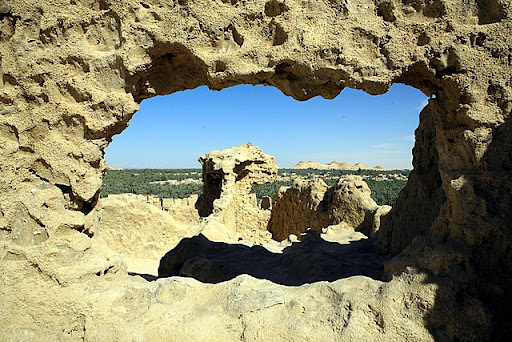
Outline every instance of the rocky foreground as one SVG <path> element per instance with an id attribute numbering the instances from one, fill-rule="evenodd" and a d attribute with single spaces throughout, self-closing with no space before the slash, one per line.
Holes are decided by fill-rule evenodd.
<path id="1" fill-rule="evenodd" d="M 85 288 L 71 284 L 66 285 L 64 293 L 53 305 L 61 305 L 67 300 L 81 296 L 82 291 L 101 291 L 110 295 L 100 302 L 86 302 L 99 320 L 76 320 L 71 337 L 106 340 L 114 335 L 105 334 L 104 324 L 122 324 L 111 319 L 114 312 L 118 320 L 131 320 L 131 325 L 115 332 L 122 339 L 135 336 L 147 340 L 170 336 L 170 340 L 265 340 L 271 338 L 286 340 L 329 340 L 380 339 L 384 336 L 428 341 L 431 337 L 423 325 L 421 313 L 425 306 L 433 307 L 436 285 L 421 284 L 419 274 L 383 283 L 384 262 L 390 257 L 377 253 L 368 238 L 379 229 L 380 215 L 387 213 L 390 208 L 377 206 L 370 196 L 369 189 L 359 176 L 344 176 L 331 189 L 320 180 L 297 180 L 291 188 L 283 187 L 268 208 L 263 209 L 249 189 L 252 183 L 273 181 L 277 173 L 274 159 L 249 144 L 223 151 L 215 151 L 202 156 L 204 189 L 201 198 L 166 201 L 166 206 L 160 206 L 139 195 L 111 195 L 100 200 L 88 218 L 86 229 L 93 239 L 111 251 L 115 265 L 100 276 L 99 288 Z M 399 324 L 404 330 L 389 332 L 388 324 Z M 14 305 L 17 297 L 12 295 L 10 305 Z"/>
<path id="2" fill-rule="evenodd" d="M 73 340 L 100 341 L 166 340 L 279 341 L 293 340 L 394 341 L 510 341 L 512 337 L 512 150 L 512 2 L 505 0 L 368 0 L 334 1 L 260 0 L 249 1 L 171 0 L 0 0 L 0 310 L 0 341 Z M 152 281 L 128 274 L 125 258 L 107 239 L 117 233 L 104 231 L 98 199 L 106 166 L 104 153 L 113 136 L 123 131 L 143 100 L 203 86 L 218 90 L 240 84 L 271 85 L 299 101 L 321 96 L 334 99 L 346 86 L 377 95 L 386 92 L 394 82 L 419 88 L 430 99 L 420 114 L 413 152 L 413 169 L 395 205 L 387 215 L 369 215 L 380 227 L 366 239 L 394 257 L 384 262 L 383 278 L 377 280 L 359 275 L 334 281 L 287 286 L 242 275 L 221 283 L 205 284 L 190 278 L 162 278 Z M 192 224 L 190 240 L 199 233 L 211 242 L 231 241 L 246 253 L 245 241 L 271 239 L 272 233 L 248 227 L 252 217 L 262 228 L 270 212 L 256 205 L 245 217 L 232 197 L 240 195 L 248 203 L 242 174 L 230 168 L 217 170 L 231 189 L 218 197 L 214 178 L 211 197 L 202 199 L 199 225 Z M 216 247 L 198 242 L 203 252 L 186 260 L 178 271 L 192 275 L 204 267 L 221 280 L 239 273 L 239 268 L 224 269 L 225 262 L 214 257 Z M 174 247 L 158 241 L 169 238 L 156 227 L 165 227 L 166 216 L 141 236 L 130 231 L 129 239 L 113 238 L 135 253 L 150 253 L 142 246 L 155 235 L 150 245 L 167 252 Z M 308 209 L 309 217 L 339 217 L 321 203 Z M 198 128 L 188 127 L 192 139 L 200 135 Z M 290 192 L 322 186 L 298 185 Z M 294 117 L 290 117 L 288 133 L 294 133 Z M 320 113 L 312 112 L 308 119 L 321 120 Z M 325 122 L 325 127 L 336 134 L 336 128 Z M 214 120 L 238 120 L 217 115 Z M 307 198 L 284 194 L 282 198 Z"/>
<path id="3" fill-rule="evenodd" d="M 157 277 L 154 266 L 144 270 L 141 265 L 156 265 L 167 252 L 161 263 L 160 276 L 186 275 L 208 280 L 205 274 L 192 275 L 190 269 L 199 268 L 208 274 L 207 268 L 222 259 L 220 269 L 233 268 L 238 269 L 225 274 L 254 274 L 254 270 L 264 278 L 282 278 L 281 283 L 298 283 L 291 278 L 303 279 L 302 283 L 324 280 L 335 280 L 350 274 L 370 274 L 376 279 L 381 279 L 384 257 L 364 258 L 362 254 L 372 254 L 372 247 L 367 238 L 378 230 L 381 215 L 390 211 L 390 206 L 378 206 L 370 196 L 370 189 L 359 176 L 342 176 L 336 185 L 330 188 L 321 180 L 307 180 L 297 179 L 291 187 L 282 187 L 272 202 L 265 207 L 265 199 L 258 204 L 255 194 L 250 192 L 252 183 L 274 182 L 277 174 L 274 158 L 267 155 L 258 148 L 249 144 L 222 151 L 215 151 L 202 156 L 204 188 L 201 197 L 193 196 L 187 199 L 157 199 L 140 195 L 112 195 L 101 199 L 88 217 L 86 228 L 89 233 L 102 238 L 127 261 L 129 272 Z M 369 263 L 366 271 L 352 269 L 351 262 L 358 267 L 364 264 L 365 260 Z M 236 265 L 243 259 L 249 264 Z M 320 269 L 330 268 L 324 275 Z M 185 265 L 190 271 L 180 271 Z M 315 276 L 306 276 L 312 272 L 318 272 Z M 345 248 L 338 245 L 351 243 Z M 181 260 L 171 260 L 171 255 Z M 165 262 L 174 264 L 167 268 Z M 234 278 L 226 275 L 223 280 Z M 290 267 L 291 262 L 297 266 Z"/>

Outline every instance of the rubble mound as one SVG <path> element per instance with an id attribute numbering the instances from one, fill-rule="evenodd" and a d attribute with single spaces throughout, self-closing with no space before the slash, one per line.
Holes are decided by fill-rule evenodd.
<path id="1" fill-rule="evenodd" d="M 101 198 L 96 206 L 86 219 L 85 228 L 88 233 L 106 242 L 111 249 L 122 255 L 128 266 L 128 271 L 137 273 L 141 270 L 136 264 L 142 262 L 155 264 L 169 250 L 175 247 L 183 238 L 193 236 L 199 233 L 200 229 L 199 219 L 196 210 L 195 219 L 190 208 L 195 209 L 194 207 L 183 205 L 188 199 L 169 201 L 165 201 L 170 211 L 166 211 L 147 201 L 146 196 L 130 194 L 123 194 L 119 195 L 110 195 L 105 198 Z"/>
<path id="2" fill-rule="evenodd" d="M 509 78 L 512 73 L 512 4 L 505 0 L 449 0 L 256 1 L 6 0 L 0 2 L 0 314 L 0 340 L 111 340 L 246 341 L 268 340 L 461 341 L 511 340 L 512 238 L 512 86 Z M 98 235 L 84 227 L 97 204 L 106 165 L 103 154 L 113 136 L 123 131 L 143 100 L 205 85 L 218 90 L 239 84 L 270 85 L 300 101 L 319 96 L 334 98 L 347 86 L 375 94 L 385 93 L 394 82 L 416 87 L 431 98 L 421 112 L 413 152 L 413 171 L 394 208 L 380 219 L 380 227 L 372 240 L 382 251 L 396 255 L 385 266 L 383 282 L 359 276 L 291 288 L 243 275 L 219 284 L 201 284 L 194 280 L 173 277 L 150 282 L 128 275 L 121 257 Z M 233 207 L 231 218 L 218 217 L 218 226 L 236 224 L 236 206 L 225 196 L 226 208 Z"/>
<path id="3" fill-rule="evenodd" d="M 324 181 L 319 179 L 311 180 L 304 180 L 298 177 L 291 187 L 281 187 L 273 200 L 271 217 L 268 225 L 268 229 L 272 234 L 273 239 L 280 241 L 286 239 L 291 234 L 298 236 L 309 228 L 320 229 L 327 226 L 332 223 L 328 214 L 328 198 L 324 198 L 328 188 Z"/>
<path id="4" fill-rule="evenodd" d="M 340 177 L 334 186 L 328 187 L 322 179 L 304 180 L 300 178 L 296 179 L 291 187 L 281 187 L 275 197 L 272 207 L 272 213 L 268 226 L 273 238 L 279 241 L 285 239 L 291 234 L 299 236 L 310 228 L 320 230 L 325 227 L 343 222 L 347 228 L 368 234 L 379 229 L 375 224 L 375 213 L 379 207 L 371 197 L 371 192 L 368 186 L 360 176 L 349 175 Z"/>

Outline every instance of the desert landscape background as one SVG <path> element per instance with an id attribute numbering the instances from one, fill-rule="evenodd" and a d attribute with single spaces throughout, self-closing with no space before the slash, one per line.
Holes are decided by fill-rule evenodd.
<path id="1" fill-rule="evenodd" d="M 310 277 L 304 276 L 303 282 L 340 279 L 349 274 L 370 274 L 377 279 L 381 277 L 385 255 L 378 255 L 367 242 L 365 246 L 354 248 L 343 257 L 337 243 L 343 244 L 369 238 L 355 230 L 364 230 L 369 236 L 370 230 L 359 227 L 363 221 L 354 221 L 350 216 L 365 215 L 379 207 L 379 216 L 390 211 L 406 181 L 409 170 L 364 170 L 346 163 L 338 163 L 330 169 L 326 166 L 319 169 L 291 169 L 278 172 L 276 166 L 272 165 L 276 175 L 265 182 L 249 182 L 248 193 L 233 200 L 242 203 L 247 202 L 243 197 L 249 196 L 250 200 L 240 211 L 247 212 L 261 211 L 257 218 L 249 216 L 243 226 L 249 231 L 238 236 L 219 240 L 225 247 L 203 260 L 209 264 L 223 258 L 221 268 L 237 268 L 234 274 L 249 274 L 262 279 L 281 279 L 280 283 L 295 285 L 298 272 L 316 272 L 315 276 Z M 231 279 L 226 276 L 209 276 L 213 271 L 202 268 L 199 272 L 182 271 L 178 268 L 172 273 L 158 274 L 157 267 L 168 262 L 170 254 L 184 254 L 188 256 L 179 263 L 186 263 L 204 248 L 209 255 L 210 247 L 198 247 L 211 243 L 208 239 L 194 240 L 201 230 L 200 213 L 206 218 L 210 212 L 202 213 L 201 204 L 203 181 L 211 177 L 207 169 L 166 170 L 158 169 L 124 170 L 114 168 L 107 171 L 99 201 L 92 215 L 98 226 L 94 228 L 114 249 L 126 258 L 129 274 L 139 274 L 148 279 L 154 280 L 161 276 L 189 276 L 208 282 Z M 321 256 L 323 249 L 312 242 L 304 243 L 307 247 L 298 247 L 301 253 L 288 251 L 290 259 L 299 260 L 300 269 L 289 269 L 274 260 L 271 266 L 265 265 L 266 256 L 244 250 L 239 254 L 229 251 L 229 243 L 245 243 L 248 247 L 263 246 L 268 249 L 268 258 L 274 258 L 271 253 L 282 252 L 294 242 L 299 243 L 303 235 L 308 242 L 316 236 L 332 243 L 327 254 Z M 320 202 L 326 207 L 339 180 L 351 183 L 356 182 L 365 188 L 365 200 L 371 203 L 366 214 L 363 208 L 354 209 L 358 201 L 353 195 L 359 188 L 353 184 L 344 204 L 335 204 L 336 210 L 345 211 L 344 219 L 327 218 L 327 208 L 319 208 Z M 262 158 L 253 155 L 243 156 L 253 150 L 262 155 L 262 151 L 248 144 L 222 152 L 229 157 L 233 153 L 241 166 L 256 159 L 274 160 L 270 157 Z M 355 271 L 352 262 L 363 268 L 366 261 L 369 265 L 368 270 Z M 253 171 L 239 171 L 249 173 L 244 177 L 257 178 Z M 151 243 L 145 242 L 141 234 L 151 236 Z M 309 263 L 315 260 L 308 268 L 304 264 L 305 254 Z M 220 192 L 211 201 L 220 200 Z M 247 265 L 236 265 L 244 259 Z M 373 191 L 365 183 L 371 182 Z M 170 252 L 160 261 L 166 252 L 166 247 Z M 304 211 L 313 211 L 304 217 Z M 347 169 L 342 169 L 339 165 L 347 165 Z M 226 223 L 231 226 L 241 223 Z M 378 222 L 372 229 L 378 229 Z M 227 186 L 222 180 L 222 188 Z M 151 226 L 157 222 L 156 229 Z M 119 245 L 120 240 L 126 241 Z M 162 211 L 157 211 L 151 205 Z"/>
<path id="2" fill-rule="evenodd" d="M 265 1 L 71 0 L 3 0 L 0 11 L 0 340 L 171 341 L 321 341 L 509 341 L 511 336 L 512 255 L 512 167 L 511 112 L 512 39 L 511 4 L 505 0 L 470 0 L 459 2 L 444 0 Z M 124 131 L 143 100 L 203 86 L 218 90 L 240 84 L 258 84 L 275 87 L 300 102 L 319 96 L 332 99 L 347 87 L 376 95 L 386 92 L 396 82 L 420 89 L 429 99 L 416 128 L 412 171 L 392 208 L 374 202 L 367 183 L 357 176 L 342 175 L 332 186 L 320 180 L 297 180 L 262 204 L 251 190 L 254 183 L 273 183 L 278 175 L 273 158 L 251 144 L 201 155 L 203 189 L 198 200 L 182 199 L 174 211 L 165 211 L 135 195 L 100 196 L 107 165 L 103 155 L 113 136 Z M 159 260 L 157 280 L 145 271 L 155 258 Z"/>
<path id="3" fill-rule="evenodd" d="M 153 195 L 160 198 L 186 198 L 193 194 L 199 195 L 203 185 L 201 177 L 202 173 L 201 169 L 113 169 L 109 167 L 104 178 L 100 197 L 105 197 L 111 194 L 117 194 L 130 193 L 144 195 Z M 271 183 L 254 184 L 251 190 L 260 199 L 265 196 L 273 197 L 281 186 L 290 186 L 296 178 L 314 179 L 319 178 L 332 186 L 340 176 L 358 174 L 369 184 L 372 191 L 372 198 L 378 203 L 392 205 L 396 202 L 399 193 L 406 183 L 410 170 L 386 170 L 382 169 L 371 171 L 355 169 L 294 169 L 278 169 L 277 180 Z"/>

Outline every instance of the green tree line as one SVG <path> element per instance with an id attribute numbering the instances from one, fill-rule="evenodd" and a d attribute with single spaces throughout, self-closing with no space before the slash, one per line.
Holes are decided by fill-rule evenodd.
<path id="1" fill-rule="evenodd" d="M 131 193 L 136 194 L 153 194 L 165 198 L 186 198 L 193 194 L 201 194 L 202 184 L 181 184 L 177 185 L 165 184 L 151 184 L 151 182 L 168 180 L 201 179 L 201 169 L 139 169 L 137 170 L 108 170 L 105 175 L 101 192 L 101 197 L 105 197 L 111 194 Z M 400 174 L 408 176 L 410 170 L 393 170 L 389 171 L 375 170 L 361 170 L 357 171 L 341 170 L 313 170 L 281 169 L 279 172 L 281 176 L 289 176 L 294 173 L 293 177 L 301 176 L 307 178 L 314 175 L 324 177 L 324 181 L 330 186 L 335 184 L 337 177 L 350 174 L 366 175 L 371 177 L 365 179 L 372 192 L 372 198 L 380 205 L 386 204 L 394 205 L 400 192 L 406 184 L 406 180 L 391 179 L 387 180 L 376 180 L 371 178 L 379 175 Z M 264 196 L 273 197 L 281 186 L 291 186 L 294 180 L 281 180 L 271 183 L 254 185 L 252 190 L 260 200 Z"/>

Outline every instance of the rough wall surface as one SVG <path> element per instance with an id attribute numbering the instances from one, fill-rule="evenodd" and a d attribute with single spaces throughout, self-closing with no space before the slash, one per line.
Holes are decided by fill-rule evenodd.
<path id="1" fill-rule="evenodd" d="M 331 224 L 328 214 L 328 203 L 327 199 L 324 200 L 325 194 L 329 188 L 323 180 L 319 179 L 306 181 L 298 177 L 290 187 L 281 187 L 274 198 L 271 216 L 268 225 L 268 229 L 272 234 L 274 240 L 281 241 L 288 238 L 291 233 L 298 236 L 309 228 L 317 229 L 318 230 Z"/>
<path id="2" fill-rule="evenodd" d="M 336 225 L 342 222 L 350 229 L 362 232 L 368 235 L 373 231 L 377 231 L 379 227 L 375 226 L 375 215 L 379 207 L 371 197 L 371 191 L 366 183 L 360 176 L 348 175 L 339 178 L 334 186 L 328 187 L 322 179 L 308 180 L 296 179 L 291 187 L 281 187 L 275 197 L 272 207 L 272 211 L 268 227 L 274 240 L 281 241 L 287 238 L 291 234 L 299 236 L 310 228 L 320 230 L 330 225 Z"/>
<path id="3" fill-rule="evenodd" d="M 277 167 L 275 163 L 275 158 L 265 153 L 259 148 L 248 143 L 220 151 L 212 151 L 200 157 L 199 160 L 203 167 L 203 191 L 196 204 L 200 216 L 208 218 L 208 223 L 204 229 L 207 236 L 211 226 L 221 222 L 223 233 L 231 231 L 233 240 L 252 238 L 270 239 L 270 235 L 266 229 L 271 212 L 258 208 L 256 194 L 250 192 L 253 184 L 261 184 L 274 182 L 277 178 Z"/>
<path id="4" fill-rule="evenodd" d="M 160 209 L 154 205 L 146 202 L 144 195 L 122 194 L 120 195 L 110 195 L 105 198 L 101 198 L 96 206 L 87 217 L 85 227 L 87 232 L 102 239 L 114 250 L 125 258 L 146 258 L 159 260 L 167 251 L 175 247 L 182 238 L 192 236 L 198 233 L 200 229 L 199 220 L 191 218 L 188 222 L 183 222 L 184 217 L 190 216 L 190 211 L 185 205 L 185 210 L 181 211 L 174 209 L 170 212 Z M 185 202 L 186 198 L 175 202 Z"/>
<path id="5" fill-rule="evenodd" d="M 381 247 L 398 254 L 387 270 L 391 281 L 383 287 L 408 298 L 406 315 L 420 321 L 436 340 L 494 340 L 511 336 L 510 318 L 512 254 L 512 131 L 511 109 L 512 41 L 511 4 L 505 0 L 444 0 L 264 1 L 78 0 L 3 0 L 0 4 L 0 238 L 2 242 L 0 281 L 1 300 L 0 335 L 5 340 L 32 338 L 53 340 L 70 337 L 91 340 L 113 340 L 114 334 L 132 338 L 138 333 L 153 341 L 159 332 L 178 340 L 206 339 L 199 326 L 211 319 L 201 302 L 186 335 L 175 328 L 149 330 L 149 311 L 161 318 L 180 311 L 180 304 L 154 300 L 156 292 L 169 289 L 185 296 L 187 290 L 169 283 L 140 283 L 124 276 L 118 258 L 84 229 L 85 218 L 96 202 L 105 165 L 102 153 L 114 134 L 122 132 L 143 99 L 203 85 L 218 89 L 241 83 L 272 85 L 301 101 L 317 95 L 333 98 L 347 85 L 374 94 L 384 93 L 394 81 L 412 85 L 432 97 L 420 116 L 411 177 L 395 208 L 383 220 L 378 242 Z M 378 340 L 418 339 L 411 325 L 386 317 L 388 297 L 370 282 L 368 286 L 381 295 L 381 303 L 366 304 L 369 296 L 350 297 L 349 278 L 337 293 L 325 289 L 349 314 L 342 321 L 336 308 L 331 314 L 341 320 L 331 327 L 347 340 Z M 257 340 L 262 332 L 255 329 L 261 312 L 244 309 L 247 315 L 219 334 L 219 340 Z M 359 325 L 355 319 L 371 307 L 375 318 Z M 266 329 L 267 339 L 285 339 L 280 329 Z M 318 316 L 294 317 L 302 323 L 325 318 L 323 307 Z M 408 277 L 402 271 L 424 270 L 428 278 Z M 429 291 L 419 291 L 420 283 L 430 284 Z M 268 301 L 265 307 L 281 309 L 262 294 Z M 324 340 L 333 339 L 332 330 L 327 331 Z M 235 298 L 239 291 L 219 298 Z M 41 298 L 53 298 L 50 306 Z M 366 335 L 354 333 L 358 326 Z M 292 305 L 292 300 L 277 300 Z"/>

